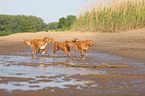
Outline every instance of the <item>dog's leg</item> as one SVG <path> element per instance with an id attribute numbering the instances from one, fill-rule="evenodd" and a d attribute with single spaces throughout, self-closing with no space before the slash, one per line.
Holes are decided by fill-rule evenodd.
<path id="1" fill-rule="evenodd" d="M 41 54 L 43 55 L 46 51 L 47 50 L 43 49 Z"/>
<path id="2" fill-rule="evenodd" d="M 42 52 L 40 52 L 40 48 L 38 52 L 40 54 L 42 54 Z"/>
<path id="3" fill-rule="evenodd" d="M 76 57 L 77 59 L 77 53 L 78 47 L 79 46 L 75 45 Z"/>
<path id="4" fill-rule="evenodd" d="M 32 48 L 32 56 L 34 56 L 34 52 L 35 48 L 34 46 L 30 47 Z"/>
<path id="5" fill-rule="evenodd" d="M 59 49 L 55 44 L 54 47 L 53 56 L 55 56 L 55 52 Z"/>
<path id="6" fill-rule="evenodd" d="M 85 50 L 86 54 L 87 57 L 88 51 L 89 50 Z"/>
<path id="7" fill-rule="evenodd" d="M 80 48 L 81 56 L 81 57 L 85 55 L 83 55 L 83 50 L 81 49 Z"/>
<path id="8" fill-rule="evenodd" d="M 40 50 L 38 47 L 35 54 L 39 54 L 38 53 Z"/>
<path id="9" fill-rule="evenodd" d="M 69 47 L 67 50 L 69 53 L 70 56 L 71 51 Z"/>
<path id="10" fill-rule="evenodd" d="M 68 52 L 66 46 L 64 50 L 67 55 L 70 56 L 70 54 Z"/>

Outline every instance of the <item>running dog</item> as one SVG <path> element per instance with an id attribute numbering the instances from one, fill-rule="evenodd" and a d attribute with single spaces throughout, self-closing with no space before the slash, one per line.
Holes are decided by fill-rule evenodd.
<path id="1" fill-rule="evenodd" d="M 84 56 L 83 53 L 84 50 L 86 53 L 86 57 L 88 53 L 88 49 L 91 45 L 92 48 L 93 44 L 92 40 L 87 40 L 85 41 L 76 41 L 75 44 L 76 57 L 77 59 L 77 51 L 79 47 L 81 53 L 81 57 Z"/>
<path id="2" fill-rule="evenodd" d="M 71 52 L 70 48 L 73 47 L 72 42 L 73 41 L 67 41 L 66 39 L 66 41 L 62 43 L 55 41 L 53 40 L 55 39 L 51 38 L 51 43 L 54 44 L 53 56 L 55 56 L 56 51 L 58 51 L 60 49 L 64 51 L 65 51 L 65 52 L 69 57 Z"/>
<path id="3" fill-rule="evenodd" d="M 74 38 L 71 40 L 74 44 L 78 39 L 77 38 Z"/>
<path id="4" fill-rule="evenodd" d="M 43 54 L 47 51 L 45 49 L 47 44 L 51 42 L 50 38 L 48 37 L 46 37 L 42 39 L 35 39 L 31 41 L 23 40 L 22 41 L 27 45 L 31 46 L 32 52 L 32 56 L 34 56 L 34 51 L 36 47 L 37 50 L 35 54 L 41 53 L 39 54 Z M 42 52 L 39 51 L 42 50 Z"/>

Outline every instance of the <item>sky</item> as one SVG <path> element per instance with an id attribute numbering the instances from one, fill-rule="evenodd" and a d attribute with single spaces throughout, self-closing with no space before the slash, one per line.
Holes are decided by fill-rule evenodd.
<path id="1" fill-rule="evenodd" d="M 43 19 L 45 23 L 58 22 L 61 17 L 65 17 L 65 18 L 69 15 L 76 15 L 76 16 L 78 15 L 81 8 L 81 7 L 89 2 L 89 0 L 1 0 L 0 13 L 0 14 L 15 15 L 31 15 L 39 17 Z"/>

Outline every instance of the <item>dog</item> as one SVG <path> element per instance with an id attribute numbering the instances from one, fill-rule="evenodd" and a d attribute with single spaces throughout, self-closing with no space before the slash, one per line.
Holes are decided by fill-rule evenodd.
<path id="1" fill-rule="evenodd" d="M 76 38 L 74 38 L 70 41 L 72 41 L 72 43 L 74 43 L 79 39 Z"/>
<path id="2" fill-rule="evenodd" d="M 86 57 L 88 53 L 88 49 L 91 45 L 92 48 L 93 44 L 93 41 L 91 40 L 87 40 L 85 41 L 76 41 L 75 44 L 76 57 L 77 59 L 77 51 L 79 47 L 81 53 L 81 57 L 84 56 L 83 53 L 84 50 L 86 53 Z"/>
<path id="3" fill-rule="evenodd" d="M 71 50 L 70 49 L 72 46 L 73 48 L 72 41 L 67 41 L 66 39 L 66 41 L 62 43 L 56 41 L 55 42 L 53 38 L 51 38 L 51 43 L 54 44 L 53 56 L 55 56 L 56 51 L 58 51 L 60 49 L 64 51 L 66 52 L 64 53 L 68 54 L 66 55 L 70 57 Z"/>
<path id="4" fill-rule="evenodd" d="M 45 49 L 47 44 L 51 42 L 51 39 L 48 37 L 46 37 L 42 39 L 35 39 L 31 41 L 23 40 L 22 41 L 27 45 L 31 46 L 32 52 L 32 56 L 34 56 L 34 51 L 36 47 L 37 50 L 35 54 L 41 53 L 39 54 L 43 54 L 47 51 Z M 42 50 L 42 52 L 39 51 Z"/>

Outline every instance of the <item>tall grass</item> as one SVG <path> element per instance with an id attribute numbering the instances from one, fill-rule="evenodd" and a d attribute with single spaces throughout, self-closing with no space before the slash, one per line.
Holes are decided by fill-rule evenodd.
<path id="1" fill-rule="evenodd" d="M 145 1 L 143 0 L 113 0 L 105 1 L 107 0 L 102 0 L 98 3 L 94 3 L 92 0 L 92 3 L 85 11 L 83 7 L 80 11 L 79 15 L 75 24 L 74 24 L 72 29 L 78 31 L 95 31 L 110 32 L 114 32 L 125 31 L 142 28 L 145 27 Z"/>

